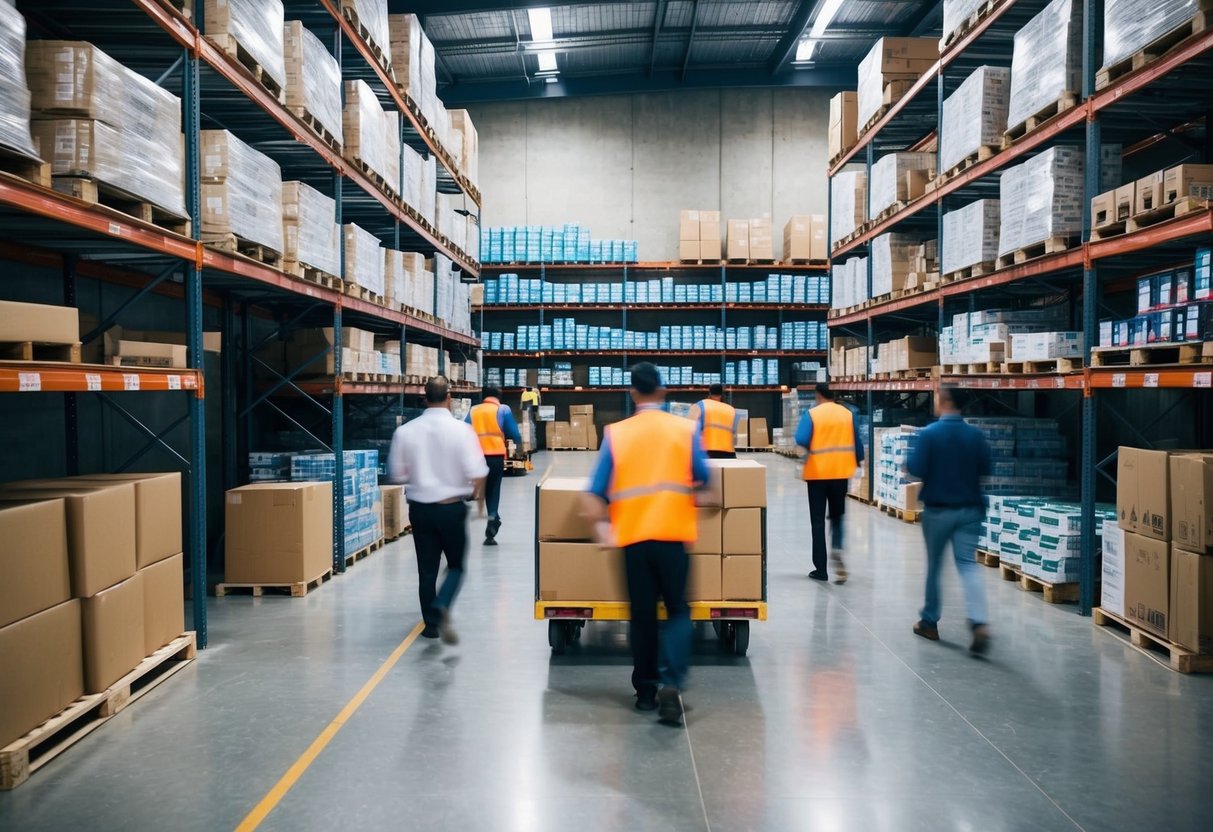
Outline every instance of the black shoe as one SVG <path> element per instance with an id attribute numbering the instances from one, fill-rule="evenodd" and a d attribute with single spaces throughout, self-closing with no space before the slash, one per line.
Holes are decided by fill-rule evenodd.
<path id="1" fill-rule="evenodd" d="M 497 546 L 499 545 L 496 540 L 492 537 L 486 537 L 483 545 L 488 546 Z"/>
<path id="2" fill-rule="evenodd" d="M 913 627 L 914 634 L 931 641 L 939 641 L 939 633 L 936 626 L 920 620 Z"/>
<path id="3" fill-rule="evenodd" d="M 681 725 L 684 711 L 680 696 L 680 691 L 676 688 L 668 686 L 661 689 L 657 697 L 659 705 L 659 718 L 661 722 L 672 725 Z"/>
<path id="4" fill-rule="evenodd" d="M 816 569 L 809 573 L 808 577 L 811 579 L 824 582 L 828 582 L 828 574 L 823 570 Z"/>
<path id="5" fill-rule="evenodd" d="M 973 626 L 972 635 L 972 640 L 970 646 L 970 651 L 973 655 L 978 656 L 984 655 L 989 649 L 990 639 L 989 630 L 986 625 L 982 624 Z"/>
<path id="6" fill-rule="evenodd" d="M 496 537 L 501 527 L 502 523 L 499 517 L 494 517 L 489 520 L 486 527 L 486 538 L 491 539 Z"/>
<path id="7" fill-rule="evenodd" d="M 421 634 L 422 637 L 428 639 L 438 639 L 440 636 L 439 628 L 435 625 L 428 625 L 423 630 Z"/>
<path id="8" fill-rule="evenodd" d="M 636 698 L 635 709 L 642 711 L 655 711 L 658 707 L 657 695 L 655 691 L 649 690 L 636 692 Z"/>

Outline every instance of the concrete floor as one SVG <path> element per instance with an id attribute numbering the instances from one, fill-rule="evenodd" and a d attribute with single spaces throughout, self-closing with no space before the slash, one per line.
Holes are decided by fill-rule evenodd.
<path id="1" fill-rule="evenodd" d="M 947 575 L 942 644 L 926 643 L 910 633 L 920 599 L 923 557 L 919 530 L 854 503 L 848 504 L 851 581 L 842 587 L 808 581 L 806 501 L 792 461 L 763 455 L 769 467 L 769 621 L 753 625 L 748 659 L 725 657 L 709 632 L 701 640 L 687 694 L 688 730 L 668 729 L 632 709 L 626 634 L 620 625 L 589 625 L 582 646 L 561 659 L 550 657 L 544 624 L 533 620 L 532 514 L 534 477 L 506 481 L 500 548 L 473 550 L 470 575 L 455 611 L 463 643 L 454 649 L 418 639 L 264 822 L 263 829 L 534 830 L 1040 830 L 1197 830 L 1213 826 L 1213 679 L 1174 674 L 1077 615 L 1072 606 L 1051 606 L 988 573 L 995 641 L 989 661 L 969 658 L 955 571 Z M 418 620 L 412 543 L 405 537 L 303 599 L 231 597 L 210 600 L 211 646 L 199 660 L 0 800 L 0 830 L 215 830 L 235 828 L 371 676 Z M 590 454 L 560 454 L 551 458 L 563 473 L 587 472 Z"/>

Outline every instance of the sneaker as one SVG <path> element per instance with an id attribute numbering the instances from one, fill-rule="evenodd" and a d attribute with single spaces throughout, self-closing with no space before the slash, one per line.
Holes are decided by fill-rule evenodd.
<path id="1" fill-rule="evenodd" d="M 483 545 L 488 546 L 499 546 L 498 542 L 492 537 L 486 537 Z"/>
<path id="2" fill-rule="evenodd" d="M 832 566 L 836 575 L 835 580 L 835 584 L 845 584 L 848 578 L 848 574 L 843 560 L 841 552 L 833 552 L 831 555 Z"/>
<path id="3" fill-rule="evenodd" d="M 432 625 L 428 625 L 422 630 L 421 637 L 428 639 L 438 639 L 440 635 L 438 627 Z"/>
<path id="4" fill-rule="evenodd" d="M 680 695 L 680 691 L 676 688 L 668 686 L 662 688 L 657 695 L 659 706 L 659 718 L 661 722 L 672 725 L 681 725 L 684 710 Z"/>
<path id="5" fill-rule="evenodd" d="M 502 522 L 499 517 L 494 517 L 488 520 L 486 528 L 486 538 L 490 539 L 494 539 L 497 535 L 500 529 Z"/>
<path id="6" fill-rule="evenodd" d="M 823 570 L 818 570 L 816 569 L 809 573 L 808 577 L 813 580 L 827 582 L 828 580 L 828 574 Z"/>
<path id="7" fill-rule="evenodd" d="M 988 625 L 980 624 L 974 626 L 972 632 L 972 640 L 970 646 L 970 651 L 973 655 L 980 656 L 985 654 L 989 648 L 990 638 Z"/>
<path id="8" fill-rule="evenodd" d="M 636 699 L 635 708 L 640 711 L 650 712 L 658 708 L 657 692 L 650 689 L 636 692 Z"/>
<path id="9" fill-rule="evenodd" d="M 451 623 L 451 616 L 448 610 L 444 610 L 442 614 L 442 618 L 438 628 L 441 639 L 445 644 L 452 645 L 458 644 L 459 638 Z"/>
<path id="10" fill-rule="evenodd" d="M 920 620 L 913 627 L 914 634 L 931 641 L 939 641 L 939 633 L 936 626 Z"/>

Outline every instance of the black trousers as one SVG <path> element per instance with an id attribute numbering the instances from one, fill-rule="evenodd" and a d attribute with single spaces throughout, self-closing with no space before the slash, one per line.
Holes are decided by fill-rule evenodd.
<path id="1" fill-rule="evenodd" d="M 489 455 L 484 458 L 488 467 L 488 473 L 485 485 L 485 497 L 487 513 L 490 518 L 497 518 L 499 514 L 499 507 L 502 481 L 504 474 L 504 465 L 505 457 L 501 455 Z"/>
<path id="2" fill-rule="evenodd" d="M 736 459 L 736 452 L 718 451 L 709 450 L 706 453 L 710 459 Z"/>
<path id="3" fill-rule="evenodd" d="M 657 605 L 659 598 L 664 600 L 668 615 L 667 627 L 677 630 L 672 641 L 667 638 L 667 662 L 666 683 L 678 686 L 685 671 L 686 655 L 689 649 L 689 612 L 686 600 L 686 587 L 689 570 L 689 559 L 683 542 L 644 541 L 625 547 L 626 577 L 631 609 L 631 625 L 630 640 L 634 664 L 632 683 L 637 692 L 654 692 L 662 680 Z M 685 620 L 687 646 L 683 646 L 684 635 L 680 631 Z"/>
<path id="4" fill-rule="evenodd" d="M 463 580 L 467 540 L 466 520 L 468 511 L 466 503 L 425 503 L 409 502 L 409 515 L 417 557 L 419 584 L 418 592 L 424 622 L 427 627 L 437 626 L 441 619 L 442 611 L 452 606 Z M 447 573 L 440 591 L 436 586 L 443 554 L 447 562 Z"/>
<path id="5" fill-rule="evenodd" d="M 843 520 L 848 482 L 845 478 L 831 480 L 807 480 L 809 506 L 812 532 L 812 555 L 814 570 L 827 572 L 828 554 L 826 542 L 826 524 L 827 508 L 831 527 L 832 544 L 835 549 L 841 549 L 843 545 Z"/>

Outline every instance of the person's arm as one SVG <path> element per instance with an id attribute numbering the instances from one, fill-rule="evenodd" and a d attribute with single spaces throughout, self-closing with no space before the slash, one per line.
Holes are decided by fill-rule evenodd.
<path id="1" fill-rule="evenodd" d="M 463 422 L 470 425 L 472 420 L 471 419 L 471 409 L 470 407 L 467 413 Z"/>
<path id="2" fill-rule="evenodd" d="M 462 466 L 464 475 L 473 486 L 473 498 L 480 499 L 484 489 L 484 484 L 488 474 L 488 468 L 478 439 L 474 431 L 469 427 L 461 431 L 462 437 L 460 451 L 461 455 L 460 462 Z"/>
<path id="3" fill-rule="evenodd" d="M 811 446 L 813 427 L 811 416 L 806 412 L 802 416 L 795 435 L 795 442 L 797 446 L 807 449 Z"/>
<path id="4" fill-rule="evenodd" d="M 703 431 L 705 426 L 706 414 L 705 408 L 702 402 L 697 402 L 695 406 L 698 412 L 698 416 L 696 418 L 696 431 L 701 434 Z"/>
<path id="5" fill-rule="evenodd" d="M 696 433 L 692 435 L 692 452 L 691 469 L 693 485 L 697 488 L 706 485 L 710 477 L 708 458 L 703 448 L 700 434 Z"/>
<path id="6" fill-rule="evenodd" d="M 503 405 L 498 409 L 499 422 L 503 432 L 507 439 L 509 439 L 520 445 L 522 441 L 519 428 L 511 409 L 507 406 Z"/>
<path id="7" fill-rule="evenodd" d="M 404 444 L 399 427 L 393 434 L 389 450 L 387 470 L 389 481 L 398 484 L 408 483 L 408 468 L 404 450 Z"/>
<path id="8" fill-rule="evenodd" d="M 859 427 L 858 415 L 852 411 L 852 423 L 854 440 L 855 454 L 857 464 L 862 465 L 865 457 L 865 449 Z"/>
<path id="9" fill-rule="evenodd" d="M 604 437 L 588 490 L 582 496 L 582 515 L 595 525 L 598 542 L 603 545 L 613 545 L 609 522 L 609 490 L 613 472 L 613 457 L 610 444 L 609 430 Z"/>
<path id="10" fill-rule="evenodd" d="M 914 446 L 907 459 L 905 467 L 907 472 L 912 476 L 921 480 L 925 478 L 929 464 L 930 454 L 929 450 L 930 436 L 930 430 L 924 429 L 918 432 Z"/>

